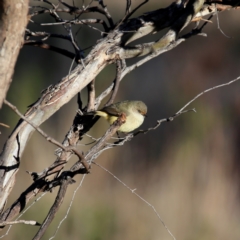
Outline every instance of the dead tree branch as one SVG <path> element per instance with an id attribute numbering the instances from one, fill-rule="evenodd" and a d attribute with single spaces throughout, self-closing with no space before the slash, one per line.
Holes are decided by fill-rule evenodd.
<path id="1" fill-rule="evenodd" d="M 89 5 L 78 8 L 61 1 L 56 7 L 51 1 L 43 0 L 49 7 L 33 7 L 34 11 L 29 16 L 31 21 L 40 14 L 49 14 L 54 22 L 48 24 L 63 26 L 67 33 L 63 35 L 43 31 L 37 32 L 26 30 L 25 45 L 31 45 L 54 51 L 76 60 L 77 66 L 66 76 L 57 83 L 50 86 L 42 92 L 38 100 L 30 106 L 27 112 L 23 116 L 17 108 L 5 99 L 6 89 L 4 89 L 3 99 L 0 98 L 0 108 L 2 101 L 16 112 L 21 118 L 6 143 L 0 157 L 0 204 L 2 224 L 10 221 L 20 213 L 31 199 L 41 192 L 48 191 L 55 187 L 60 186 L 58 196 L 49 213 L 40 228 L 34 239 L 40 239 L 53 219 L 63 200 L 69 183 L 73 182 L 72 178 L 77 174 L 86 174 L 91 164 L 101 153 L 111 145 L 107 142 L 116 132 L 126 119 L 126 115 L 122 114 L 101 138 L 84 154 L 76 148 L 78 143 L 97 121 L 98 117 L 91 116 L 84 113 L 97 109 L 105 97 L 110 96 L 106 105 L 111 104 L 114 100 L 124 76 L 148 61 L 174 48 L 191 37 L 198 35 L 205 35 L 201 32 L 211 18 L 202 20 L 206 16 L 229 9 L 239 9 L 239 1 L 223 1 L 219 2 L 199 0 L 180 1 L 174 2 L 168 7 L 146 13 L 136 18 L 129 18 L 148 0 L 143 2 L 131 11 L 132 0 L 126 0 L 126 14 L 118 23 L 114 23 L 110 13 L 102 0 L 98 0 L 98 6 L 92 6 L 94 1 L 90 1 Z M 5 212 L 4 206 L 13 187 L 24 150 L 31 135 L 36 129 L 45 139 L 59 147 L 56 153 L 57 159 L 40 173 L 31 173 L 34 181 Z M 62 143 L 60 143 L 46 134 L 38 127 L 75 96 L 81 92 L 86 87 L 88 91 L 88 103 L 83 107 L 79 96 L 79 111 L 76 115 L 71 126 Z M 101 37 L 86 56 L 75 39 L 73 27 L 83 23 L 93 30 L 101 31 Z M 98 74 L 109 64 L 116 64 L 116 75 L 111 85 L 96 97 L 95 80 Z M 178 116 L 192 110 L 183 110 L 194 100 L 209 90 L 208 89 L 194 98 L 172 117 L 159 120 L 155 126 L 146 130 L 139 131 L 133 134 L 128 134 L 127 137 L 112 144 L 111 146 L 121 145 L 140 133 L 146 133 L 159 127 L 162 122 L 171 121 Z M 46 42 L 53 37 L 70 41 L 74 49 L 75 53 L 51 45 Z M 167 33 L 153 42 L 145 42 L 134 45 L 133 41 L 140 39 L 144 36 L 158 32 L 168 27 Z M 191 29 L 185 36 L 180 36 L 182 30 L 192 22 L 204 20 L 202 27 Z M 62 171 L 73 154 L 78 156 L 79 160 L 71 165 L 70 170 Z M 87 13 L 99 13 L 109 22 L 96 18 L 87 18 Z M 144 56 L 144 58 L 127 67 L 126 59 Z M 60 13 L 68 13 L 75 16 L 70 19 L 63 19 Z M 102 24 L 104 31 L 91 25 L 98 23 Z M 3 83 L 8 87 L 12 72 L 10 67 L 7 83 Z M 54 179 L 47 183 L 47 177 L 54 174 Z M 21 45 L 19 40 L 15 53 L 17 54 Z M 213 89 L 231 84 L 234 80 L 229 83 L 214 87 Z M 44 27 L 46 24 L 39 24 Z"/>
<path id="2" fill-rule="evenodd" d="M 47 216 L 41 226 L 39 230 L 36 235 L 35 235 L 33 239 L 36 240 L 41 239 L 41 238 L 45 232 L 52 221 L 55 215 L 60 207 L 62 203 L 67 190 L 68 185 L 74 182 L 73 181 L 72 179 L 66 179 L 64 180 L 63 180 L 60 187 L 56 198 L 54 203 L 51 208 Z"/>

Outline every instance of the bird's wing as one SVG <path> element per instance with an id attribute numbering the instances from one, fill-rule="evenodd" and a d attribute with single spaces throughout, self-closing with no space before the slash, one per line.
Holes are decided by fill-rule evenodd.
<path id="1" fill-rule="evenodd" d="M 109 106 L 111 107 L 105 107 L 99 111 L 103 111 L 111 115 L 118 117 L 118 116 L 122 113 L 118 111 L 114 106 Z"/>
<path id="2" fill-rule="evenodd" d="M 100 111 L 103 111 L 111 115 L 116 116 L 118 117 L 120 113 L 119 112 L 115 107 L 111 106 L 109 107 L 105 107 Z"/>

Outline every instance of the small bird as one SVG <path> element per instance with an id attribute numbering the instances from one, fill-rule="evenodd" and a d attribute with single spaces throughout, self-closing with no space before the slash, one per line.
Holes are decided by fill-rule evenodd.
<path id="1" fill-rule="evenodd" d="M 94 114 L 103 117 L 111 124 L 113 124 L 121 114 L 125 114 L 126 115 L 126 119 L 125 123 L 122 124 L 118 130 L 119 132 L 123 132 L 127 133 L 132 131 L 139 127 L 143 122 L 147 112 L 147 108 L 146 104 L 141 101 L 137 101 L 127 100 L 126 101 L 118 102 L 110 105 L 94 112 Z"/>

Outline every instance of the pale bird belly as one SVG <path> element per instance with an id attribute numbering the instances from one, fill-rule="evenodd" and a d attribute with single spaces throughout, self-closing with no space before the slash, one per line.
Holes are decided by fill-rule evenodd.
<path id="1" fill-rule="evenodd" d="M 140 126 L 143 122 L 144 121 L 144 117 L 140 114 L 138 114 L 132 113 L 131 116 L 127 116 L 126 118 L 126 122 L 119 127 L 118 131 L 125 132 L 130 132 L 134 130 Z M 109 116 L 111 115 L 104 113 L 106 112 L 98 111 L 97 111 L 96 115 L 104 117 L 110 124 L 112 124 L 116 121 L 118 117 L 114 116 Z"/>
<path id="2" fill-rule="evenodd" d="M 126 118 L 126 122 L 120 126 L 120 129 L 119 127 L 118 131 L 125 132 L 130 132 L 134 130 L 140 126 L 143 122 L 144 121 L 144 117 L 141 115 L 136 115 L 138 116 L 132 115 L 134 116 L 129 116 Z"/>

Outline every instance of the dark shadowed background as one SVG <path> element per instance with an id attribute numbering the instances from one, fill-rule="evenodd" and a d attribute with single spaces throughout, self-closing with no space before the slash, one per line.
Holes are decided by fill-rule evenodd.
<path id="1" fill-rule="evenodd" d="M 190 112 L 182 115 L 171 122 L 162 124 L 158 129 L 145 135 L 139 135 L 122 147 L 112 149 L 105 152 L 97 159 L 97 163 L 105 167 L 154 206 L 170 230 L 178 240 L 213 240 L 240 239 L 240 127 L 240 81 L 229 86 L 215 90 L 202 96 L 188 107 L 197 109 L 197 113 Z M 195 96 L 206 89 L 229 81 L 240 75 L 240 11 L 227 11 L 219 14 L 220 27 L 228 37 L 224 36 L 217 27 L 216 17 L 204 29 L 207 37 L 196 36 L 181 44 L 175 49 L 160 56 L 137 69 L 123 79 L 116 101 L 128 99 L 144 101 L 148 107 L 148 116 L 141 128 L 145 129 L 154 125 L 156 120 L 171 116 Z M 97 166 L 93 166 L 90 174 L 86 176 L 82 185 L 77 193 L 68 216 L 57 234 L 56 239 L 113 240 L 125 239 L 138 240 L 172 239 L 151 208 L 133 194 L 113 177 Z M 12 85 L 7 96 L 8 100 L 15 105 L 24 113 L 29 105 L 39 97 L 41 90 L 57 82 L 70 71 L 71 60 L 52 52 L 34 47 L 24 46 L 21 52 L 16 67 Z M 26 171 L 41 171 L 55 160 L 54 151 L 56 147 L 47 142 L 38 133 L 34 133 L 22 158 L 16 185 L 8 204 L 11 204 L 33 181 Z M 76 97 L 42 125 L 41 128 L 57 140 L 62 141 L 71 124 L 77 109 Z M 21 219 L 42 221 L 56 196 L 56 191 L 46 195 L 31 208 Z M 49 239 L 54 233 L 59 223 L 65 216 L 73 194 L 83 176 L 78 176 L 75 183 L 69 187 L 67 197 L 44 239 Z M 0 143 L 1 148 L 19 119 L 11 110 L 4 106 L 0 116 L 0 121 L 12 126 L 8 129 L 1 127 Z M 79 44 L 83 49 L 93 45 L 100 36 L 99 32 L 82 26 L 78 36 Z M 29 239 L 33 237 L 36 227 L 22 226 L 14 226 L 6 238 L 11 239 Z M 96 81 L 97 95 L 113 80 L 115 72 L 114 66 L 109 66 L 98 77 Z M 115 21 L 121 20 L 125 10 L 125 2 L 107 0 L 107 5 Z M 168 6 L 172 1 L 161 1 L 161 6 L 157 0 L 152 0 L 137 12 L 136 16 L 145 12 Z M 89 133 L 94 137 L 99 138 L 109 126 L 101 119 Z M 45 16 L 45 18 L 36 18 L 36 23 L 30 23 L 28 28 L 41 29 L 37 22 L 52 22 L 51 18 Z M 64 41 L 56 40 L 52 44 L 72 50 L 72 46 Z M 44 29 L 57 33 L 65 33 L 61 26 Z M 86 90 L 82 94 L 84 104 L 86 104 Z M 85 137 L 84 143 L 92 142 L 91 138 Z M 160 35 L 152 36 L 149 40 L 157 39 Z M 141 1 L 133 1 L 134 6 Z M 87 149 L 80 145 L 80 149 Z M 70 163 L 77 159 L 73 158 Z"/>

